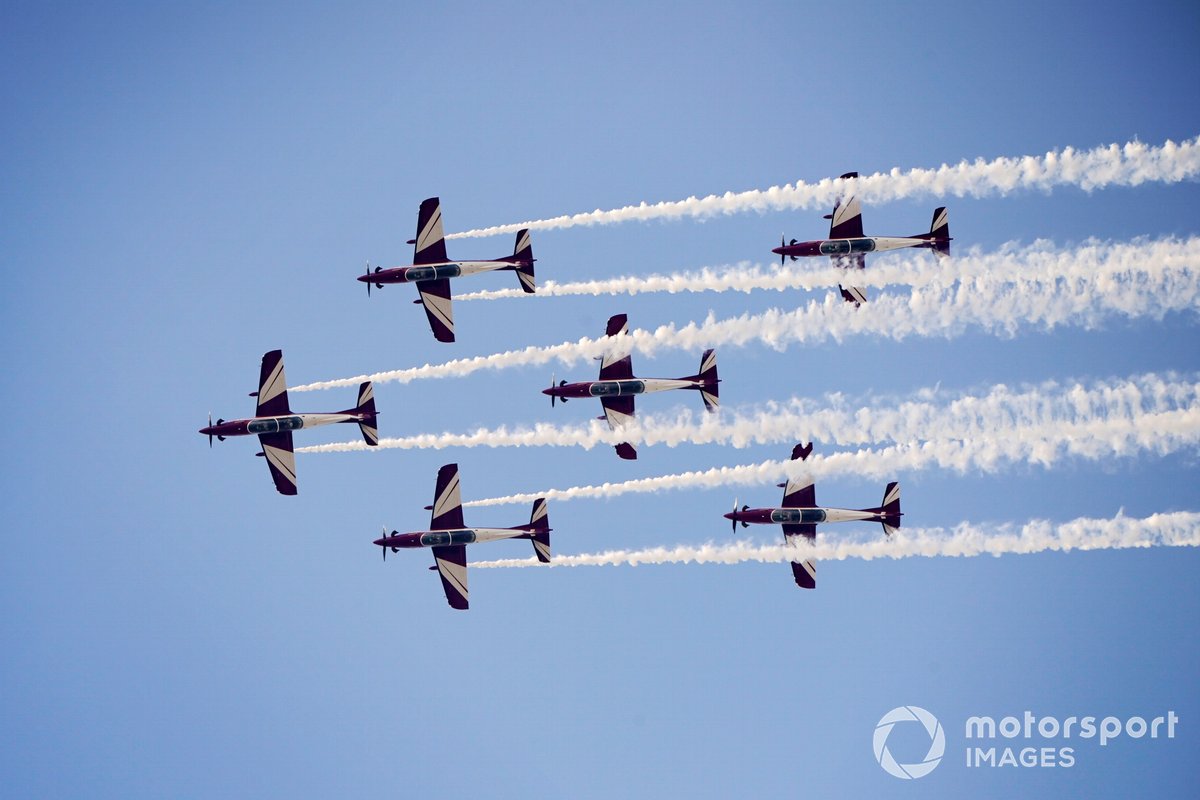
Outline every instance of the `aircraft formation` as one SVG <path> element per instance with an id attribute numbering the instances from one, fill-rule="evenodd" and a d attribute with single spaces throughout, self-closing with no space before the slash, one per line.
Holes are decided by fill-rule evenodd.
<path id="1" fill-rule="evenodd" d="M 293 431 L 333 424 L 356 423 L 367 446 L 379 445 L 374 389 L 370 381 L 360 384 L 355 406 L 338 412 L 296 413 L 290 409 L 281 350 L 271 350 L 262 357 L 254 417 L 242 419 L 209 421 L 199 432 L 210 440 L 256 434 L 277 491 L 285 496 L 298 494 Z M 414 283 L 435 340 L 448 343 L 455 341 L 450 280 L 490 271 L 515 271 L 522 291 L 536 292 L 533 251 L 528 229 L 518 231 L 512 254 L 489 260 L 451 261 L 447 255 L 439 197 L 431 197 L 420 203 L 412 265 L 370 268 L 356 280 L 381 289 L 387 284 Z M 386 557 L 388 550 L 430 548 L 448 605 L 461 611 L 468 608 L 466 545 L 513 538 L 530 539 L 538 562 L 551 562 L 548 509 L 545 497 L 535 500 L 529 523 L 507 528 L 466 527 L 463 518 L 458 464 L 442 466 L 437 475 L 429 529 L 404 533 L 386 530 L 374 543 Z M 621 430 L 635 417 L 635 396 L 671 390 L 697 390 L 708 413 L 719 409 L 719 382 L 715 350 L 704 350 L 697 374 L 673 379 L 634 377 L 627 341 L 628 315 L 616 314 L 608 320 L 605 333 L 612 345 L 602 357 L 598 380 L 572 383 L 564 380 L 541 391 L 555 402 L 581 398 L 598 398 L 610 429 Z M 786 241 L 772 251 L 782 259 L 823 256 L 842 269 L 865 269 L 866 254 L 913 247 L 931 249 L 939 258 L 949 255 L 949 227 L 945 208 L 935 209 L 929 232 L 905 237 L 864 237 L 860 203 L 853 195 L 838 201 L 832 212 L 829 238 L 804 242 Z M 799 475 L 778 486 L 786 490 L 780 508 L 736 508 L 725 515 L 736 533 L 737 525 L 780 524 L 787 544 L 815 541 L 817 524 L 851 521 L 879 522 L 889 537 L 901 524 L 899 483 L 888 483 L 880 506 L 858 510 L 817 506 L 812 478 Z M 791 565 L 795 582 L 801 589 L 816 587 L 816 563 L 801 552 Z M 856 305 L 867 301 L 865 289 L 839 286 L 841 297 Z M 621 442 L 614 447 L 619 458 L 633 461 L 639 454 L 630 442 Z M 812 443 L 795 445 L 791 460 L 804 461 L 812 452 Z M 843 179 L 857 178 L 857 173 L 845 173 Z"/>

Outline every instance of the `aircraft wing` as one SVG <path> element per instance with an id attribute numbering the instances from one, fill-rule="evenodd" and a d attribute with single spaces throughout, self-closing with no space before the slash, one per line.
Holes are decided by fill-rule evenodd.
<path id="1" fill-rule="evenodd" d="M 450 283 L 448 277 L 434 280 L 420 281 L 416 283 L 429 323 L 436 340 L 442 342 L 455 342 Z"/>
<path id="2" fill-rule="evenodd" d="M 611 429 L 615 430 L 625 426 L 633 419 L 635 411 L 634 396 L 618 396 L 616 397 L 601 397 L 601 403 L 605 413 L 605 417 Z M 616 445 L 616 451 L 619 457 L 625 460 L 633 460 L 637 458 L 636 448 L 628 442 L 623 442 Z"/>
<path id="3" fill-rule="evenodd" d="M 281 350 L 274 350 L 265 354 L 262 358 L 257 396 L 256 416 L 276 416 L 290 414 L 282 354 Z"/>
<path id="4" fill-rule="evenodd" d="M 866 257 L 864 253 L 858 253 L 854 254 L 829 256 L 833 266 L 844 269 L 865 269 Z"/>
<path id="5" fill-rule="evenodd" d="M 617 429 L 623 427 L 633 419 L 635 412 L 634 396 L 617 396 L 615 397 L 601 397 L 601 403 L 608 423 L 611 429 Z"/>
<path id="6" fill-rule="evenodd" d="M 466 553 L 465 544 L 431 547 L 435 559 L 435 563 L 440 576 L 446 598 L 452 609 L 465 610 L 469 608 L 468 595 Z"/>
<path id="7" fill-rule="evenodd" d="M 801 588 L 814 589 L 816 585 L 816 559 L 809 558 L 799 562 L 790 562 L 796 584 Z M 814 542 L 816 535 L 816 524 L 782 524 L 786 542 L 792 545 L 797 537 L 803 537 L 807 542 L 794 542 L 802 545 Z"/>
<path id="8" fill-rule="evenodd" d="M 268 464 L 277 491 L 284 495 L 297 495 L 297 481 L 292 432 L 286 431 L 273 433 L 259 435 L 263 455 Z"/>
<path id="9" fill-rule="evenodd" d="M 449 530 L 465 527 L 461 504 L 460 483 L 458 465 L 453 463 L 442 466 L 438 472 L 430 526 L 430 530 Z M 464 579 L 464 597 L 465 595 L 465 577 Z"/>
<path id="10" fill-rule="evenodd" d="M 835 239 L 862 238 L 864 235 L 861 214 L 861 205 L 857 197 L 852 195 L 838 202 L 829 218 L 831 222 L 829 239 Z M 841 179 L 850 179 L 859 177 L 857 172 L 842 174 Z"/>
<path id="11" fill-rule="evenodd" d="M 633 378 L 630 353 L 606 353 L 602 358 L 601 368 L 599 375 L 599 380 L 623 380 Z M 606 336 L 615 337 L 627 332 L 627 314 L 618 314 L 609 319 L 606 329 Z"/>
<path id="12" fill-rule="evenodd" d="M 423 200 L 419 209 L 417 231 L 413 264 L 418 265 L 445 263 L 447 260 L 439 198 L 434 197 Z"/>
<path id="13" fill-rule="evenodd" d="M 798 477 L 790 478 L 786 485 L 782 504 L 782 508 L 816 508 L 815 493 L 815 487 L 811 476 L 803 475 Z"/>

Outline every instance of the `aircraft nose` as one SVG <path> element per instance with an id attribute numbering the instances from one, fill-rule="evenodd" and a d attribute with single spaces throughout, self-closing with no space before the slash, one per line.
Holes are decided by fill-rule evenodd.
<path id="1" fill-rule="evenodd" d="M 724 518 L 727 519 L 731 520 L 735 520 L 735 512 L 728 512 L 723 515 Z"/>
<path id="2" fill-rule="evenodd" d="M 386 544 L 386 539 L 382 538 L 381 538 L 374 541 L 373 544 L 379 546 L 385 546 Z"/>
<path id="3" fill-rule="evenodd" d="M 552 396 L 553 396 L 554 390 L 552 389 L 544 389 L 540 391 L 545 395 Z"/>
<path id="4" fill-rule="evenodd" d="M 206 427 L 198 430 L 199 433 L 203 435 L 213 435 L 213 427 Z"/>
<path id="5" fill-rule="evenodd" d="M 774 254 L 782 255 L 784 254 L 783 252 L 784 248 L 782 247 L 776 247 L 778 248 L 774 248 L 771 252 Z"/>
<path id="6" fill-rule="evenodd" d="M 370 282 L 370 274 L 366 275 L 358 276 L 356 280 L 360 282 Z"/>

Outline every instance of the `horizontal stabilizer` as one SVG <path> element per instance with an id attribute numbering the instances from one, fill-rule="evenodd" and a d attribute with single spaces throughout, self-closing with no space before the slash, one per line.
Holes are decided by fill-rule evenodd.
<path id="1" fill-rule="evenodd" d="M 933 241 L 932 248 L 939 257 L 949 256 L 950 252 L 950 243 L 951 239 L 947 212 L 945 207 L 940 207 L 934 210 L 929 236 Z"/>
<path id="2" fill-rule="evenodd" d="M 885 534 L 890 535 L 898 530 L 901 526 L 901 521 L 900 486 L 898 482 L 889 482 L 886 487 L 883 500 L 879 509 L 882 518 L 881 523 L 884 529 Z"/>
<path id="3" fill-rule="evenodd" d="M 534 259 L 530 236 L 528 229 L 522 229 L 516 235 L 513 258 L 519 261 L 516 270 L 521 289 L 526 293 L 535 293 Z"/>
<path id="4" fill-rule="evenodd" d="M 367 445 L 372 446 L 377 446 L 379 441 L 377 426 L 377 415 L 373 392 L 373 386 L 371 382 L 364 382 L 359 386 L 358 400 L 355 413 L 367 415 L 359 424 L 362 435 Z"/>
<path id="5" fill-rule="evenodd" d="M 719 382 L 715 350 L 709 349 L 702 354 L 700 369 L 693 379 L 701 383 L 699 388 L 706 410 L 711 412 L 719 408 Z"/>

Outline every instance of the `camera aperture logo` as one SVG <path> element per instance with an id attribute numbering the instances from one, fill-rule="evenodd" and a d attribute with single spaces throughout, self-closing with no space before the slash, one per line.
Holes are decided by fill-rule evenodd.
<path id="1" fill-rule="evenodd" d="M 966 768 L 1042 767 L 1071 768 L 1077 765 L 1081 745 L 1092 754 L 1091 740 L 1096 740 L 1100 749 L 1106 749 L 1117 739 L 1141 740 L 1174 739 L 1181 718 L 1169 708 L 1165 714 L 1151 717 L 1137 716 L 1065 716 L 1039 715 L 1026 709 L 1021 716 L 970 716 L 965 720 L 963 741 Z M 876 760 L 884 771 L 897 778 L 908 780 L 924 777 L 933 771 L 943 759 L 946 749 L 946 733 L 938 718 L 924 708 L 909 705 L 894 708 L 880 719 L 874 731 L 873 749 Z M 888 748 L 888 739 L 897 725 L 909 725 L 908 731 L 898 738 L 908 740 L 899 750 L 913 745 L 912 736 L 920 734 L 914 723 L 921 725 L 929 738 L 929 748 L 923 759 L 913 763 L 900 763 Z"/>
<path id="2" fill-rule="evenodd" d="M 876 727 L 873 739 L 874 754 L 881 767 L 890 774 L 901 779 L 913 779 L 923 777 L 933 771 L 941 761 L 945 750 L 945 735 L 942 726 L 934 715 L 921 707 L 912 706 L 894 708 L 882 717 Z M 917 763 L 903 764 L 897 762 L 887 747 L 887 740 L 896 724 L 914 722 L 923 725 L 930 738 L 930 747 L 923 760 Z"/>

